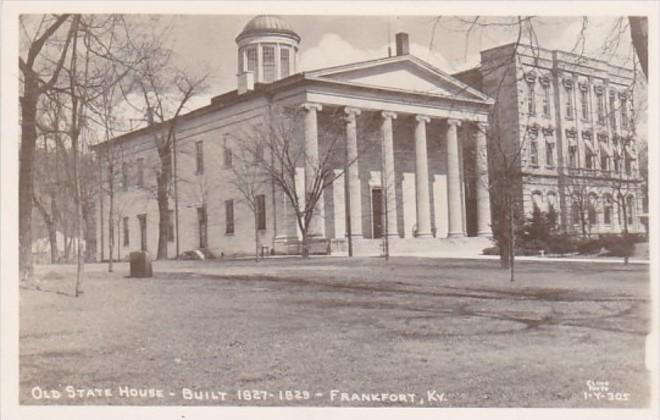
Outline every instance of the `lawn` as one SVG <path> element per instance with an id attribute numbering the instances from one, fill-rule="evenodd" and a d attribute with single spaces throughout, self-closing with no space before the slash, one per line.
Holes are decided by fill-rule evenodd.
<path id="1" fill-rule="evenodd" d="M 304 260 L 296 258 L 272 259 L 256 264 L 251 261 L 157 262 L 153 279 L 127 279 L 128 265 L 118 264 L 114 273 L 107 273 L 105 265 L 90 265 L 81 298 L 68 296 L 73 287 L 73 267 L 43 266 L 37 270 L 44 291 L 20 289 L 20 398 L 22 404 L 383 406 L 466 407 L 647 407 L 649 375 L 644 366 L 644 346 L 649 327 L 649 277 L 647 265 L 519 262 L 517 281 L 513 284 L 493 260 L 446 260 L 423 258 L 318 258 Z"/>

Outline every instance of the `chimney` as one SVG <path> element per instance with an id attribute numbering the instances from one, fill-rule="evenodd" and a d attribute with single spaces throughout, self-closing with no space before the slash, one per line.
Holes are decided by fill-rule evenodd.
<path id="1" fill-rule="evenodd" d="M 254 72 L 250 71 L 246 71 L 238 75 L 238 94 L 242 94 L 254 89 Z"/>
<path id="2" fill-rule="evenodd" d="M 395 35 L 396 43 L 396 56 L 406 55 L 410 54 L 409 53 L 409 37 L 407 33 L 400 32 Z"/>

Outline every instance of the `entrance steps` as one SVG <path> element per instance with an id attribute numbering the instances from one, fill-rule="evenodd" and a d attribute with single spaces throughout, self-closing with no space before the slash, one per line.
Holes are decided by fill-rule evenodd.
<path id="1" fill-rule="evenodd" d="M 456 238 L 393 238 L 389 240 L 389 255 L 427 256 L 432 257 L 462 257 L 482 255 L 483 249 L 493 246 L 490 238 L 482 237 L 458 237 Z M 353 239 L 353 256 L 382 256 L 385 252 L 385 239 Z M 330 245 L 330 254 L 335 255 L 348 255 L 348 241 L 344 239 L 332 239 Z"/>

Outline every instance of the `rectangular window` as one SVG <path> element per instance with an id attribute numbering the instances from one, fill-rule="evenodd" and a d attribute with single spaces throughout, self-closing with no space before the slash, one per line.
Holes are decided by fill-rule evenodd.
<path id="1" fill-rule="evenodd" d="M 598 123 L 600 124 L 604 124 L 605 122 L 605 109 L 604 96 L 602 93 L 598 93 L 600 94 L 597 94 L 597 105 Z"/>
<path id="2" fill-rule="evenodd" d="M 604 224 L 611 224 L 611 216 L 612 208 L 610 203 L 606 203 L 606 204 L 603 209 L 603 220 Z"/>
<path id="3" fill-rule="evenodd" d="M 290 72 L 290 55 L 289 48 L 283 47 L 281 47 L 280 54 L 280 64 L 281 78 L 283 78 L 289 76 Z"/>
<path id="4" fill-rule="evenodd" d="M 256 47 L 251 47 L 253 48 L 249 48 L 246 50 L 247 60 L 247 70 L 252 72 L 256 72 L 257 68 L 257 51 Z"/>
<path id="5" fill-rule="evenodd" d="M 232 167 L 232 163 L 233 157 L 231 148 L 227 146 L 225 146 L 223 156 L 224 154 L 224 167 L 226 168 L 230 168 Z"/>
<path id="6" fill-rule="evenodd" d="M 234 232 L 234 205 L 233 200 L 229 200 L 225 201 L 225 209 L 226 229 L 226 233 L 229 234 L 233 234 Z"/>
<path id="7" fill-rule="evenodd" d="M 528 83 L 528 111 L 529 115 L 534 115 L 536 114 L 535 101 L 535 83 Z"/>
<path id="8" fill-rule="evenodd" d="M 549 142 L 546 142 L 546 148 L 545 152 L 546 158 L 546 166 L 553 167 L 554 167 L 554 144 Z"/>
<path id="9" fill-rule="evenodd" d="M 626 156 L 624 159 L 625 171 L 626 175 L 631 176 L 632 172 L 632 170 L 631 159 L 630 159 Z"/>
<path id="10" fill-rule="evenodd" d="M 126 162 L 122 162 L 122 188 L 124 192 L 128 191 L 128 166 Z"/>
<path id="11" fill-rule="evenodd" d="M 577 146 L 573 145 L 569 147 L 569 167 L 574 168 L 578 167 L 577 166 Z"/>
<path id="12" fill-rule="evenodd" d="M 531 165 L 535 166 L 538 165 L 538 153 L 537 142 L 533 140 L 530 144 L 530 161 Z"/>
<path id="13" fill-rule="evenodd" d="M 573 90 L 571 86 L 566 86 L 565 88 L 566 102 L 565 107 L 566 105 L 566 118 L 568 119 L 572 119 L 573 117 Z"/>
<path id="14" fill-rule="evenodd" d="M 587 151 L 586 153 L 585 160 L 585 165 L 587 169 L 593 169 L 593 154 Z"/>
<path id="15" fill-rule="evenodd" d="M 620 157 L 619 155 L 615 155 L 614 160 L 614 171 L 618 174 L 620 170 Z"/>
<path id="16" fill-rule="evenodd" d="M 609 170 L 609 158 L 606 154 L 602 153 L 601 156 L 601 170 L 605 171 Z"/>
<path id="17" fill-rule="evenodd" d="M 621 110 L 621 126 L 623 129 L 627 129 L 628 127 L 627 106 L 627 100 L 623 97 L 620 102 Z"/>
<path id="18" fill-rule="evenodd" d="M 130 238 L 129 222 L 129 218 L 127 217 L 123 217 L 123 246 L 129 246 Z"/>
<path id="19" fill-rule="evenodd" d="M 546 83 L 543 87 L 544 92 L 543 99 L 543 115 L 547 117 L 551 116 L 550 115 L 550 85 Z"/>
<path id="20" fill-rule="evenodd" d="M 255 207 L 256 215 L 257 229 L 262 230 L 266 229 L 266 202 L 264 193 L 256 196 Z"/>
<path id="21" fill-rule="evenodd" d="M 143 251 L 147 251 L 147 215 L 145 214 L 141 214 L 137 216 L 138 218 L 140 230 L 140 250 Z"/>
<path id="22" fill-rule="evenodd" d="M 589 120 L 589 113 L 588 94 L 588 90 L 584 90 L 580 89 L 581 95 L 580 93 L 581 101 L 581 109 L 582 119 L 585 120 Z"/>
<path id="23" fill-rule="evenodd" d="M 138 158 L 137 161 L 137 186 L 139 187 L 143 187 L 144 185 L 144 158 Z"/>
<path id="24" fill-rule="evenodd" d="M 263 54 L 263 76 L 265 82 L 272 82 L 275 78 L 275 46 L 268 46 L 264 45 L 262 48 Z"/>
<path id="25" fill-rule="evenodd" d="M 613 132 L 616 131 L 617 126 L 616 123 L 616 111 L 615 113 L 616 107 L 615 102 L 616 100 L 614 95 L 610 95 L 609 101 L 610 107 L 610 125 Z"/>
<path id="26" fill-rule="evenodd" d="M 198 141 L 195 143 L 196 155 L 196 174 L 199 175 L 203 174 L 204 170 L 204 162 L 203 145 L 203 141 Z"/>
<path id="27" fill-rule="evenodd" d="M 174 210 L 169 210 L 168 213 L 168 242 L 172 242 L 174 241 L 175 233 L 175 224 L 174 226 L 175 219 L 175 215 Z"/>

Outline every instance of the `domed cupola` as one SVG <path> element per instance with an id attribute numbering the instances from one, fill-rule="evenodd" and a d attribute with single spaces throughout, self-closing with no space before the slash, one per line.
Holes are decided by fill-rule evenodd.
<path id="1" fill-rule="evenodd" d="M 271 15 L 260 15 L 251 19 L 246 25 L 243 30 L 235 39 L 238 46 L 238 92 L 243 93 L 254 88 L 254 82 L 263 83 L 269 83 L 296 73 L 296 56 L 301 38 L 282 17 Z"/>

